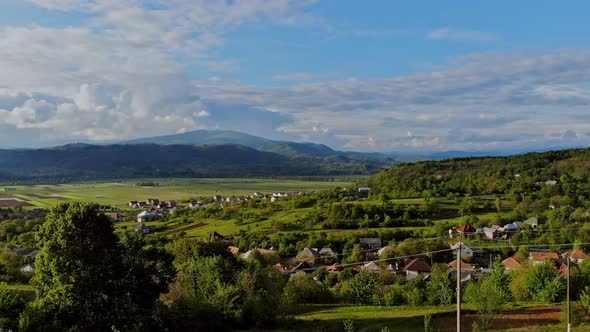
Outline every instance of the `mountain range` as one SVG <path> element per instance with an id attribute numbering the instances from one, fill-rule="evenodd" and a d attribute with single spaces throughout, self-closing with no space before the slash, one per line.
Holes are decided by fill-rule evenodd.
<path id="1" fill-rule="evenodd" d="M 301 143 L 285 141 L 275 141 L 234 131 L 212 131 L 201 130 L 192 132 L 174 135 L 146 138 L 120 142 L 116 144 L 98 145 L 79 143 L 40 149 L 8 149 L 0 150 L 0 182 L 64 182 L 78 180 L 154 177 L 247 177 L 365 175 L 372 174 L 403 161 L 392 156 L 381 154 L 336 151 L 324 145 L 312 143 Z"/>

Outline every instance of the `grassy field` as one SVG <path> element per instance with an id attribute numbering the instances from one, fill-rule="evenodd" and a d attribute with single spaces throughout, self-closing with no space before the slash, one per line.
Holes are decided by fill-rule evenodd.
<path id="1" fill-rule="evenodd" d="M 157 198 L 163 200 L 180 200 L 203 196 L 211 196 L 215 194 L 240 195 L 250 194 L 254 192 L 299 191 L 305 192 L 350 185 L 349 182 L 334 182 L 258 179 L 149 179 L 160 184 L 156 187 L 136 185 L 143 180 L 134 179 L 116 182 L 98 183 L 89 182 L 55 185 L 9 186 L 0 187 L 0 205 L 7 207 L 20 205 L 33 207 L 50 207 L 60 202 L 72 200 L 90 201 L 120 207 L 126 206 L 127 202 L 131 200 L 145 200 L 149 198 Z"/>

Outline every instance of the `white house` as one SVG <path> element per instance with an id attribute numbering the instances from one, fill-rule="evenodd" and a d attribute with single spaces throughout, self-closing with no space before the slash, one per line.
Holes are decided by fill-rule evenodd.
<path id="1" fill-rule="evenodd" d="M 156 220 L 156 215 L 147 211 L 143 211 L 137 215 L 137 222 L 143 222 L 152 221 Z"/>
<path id="2" fill-rule="evenodd" d="M 457 251 L 460 247 L 461 249 L 461 256 L 462 258 L 467 260 L 471 259 L 474 255 L 474 251 L 463 243 L 464 242 L 458 242 L 450 246 L 453 251 L 453 255 L 455 255 L 456 257 Z"/>
<path id="3" fill-rule="evenodd" d="M 30 273 L 34 272 L 35 268 L 35 264 L 33 263 L 29 263 L 24 265 L 19 268 L 19 271 L 25 273 Z"/>

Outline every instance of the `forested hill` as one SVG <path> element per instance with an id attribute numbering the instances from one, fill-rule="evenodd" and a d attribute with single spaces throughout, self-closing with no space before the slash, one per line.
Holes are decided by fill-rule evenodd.
<path id="1" fill-rule="evenodd" d="M 560 193 L 576 197 L 576 190 L 582 190 L 580 186 L 590 186 L 590 148 L 533 153 L 504 157 L 486 157 L 460 158 L 438 161 L 424 161 L 411 164 L 401 164 L 388 169 L 373 176 L 368 181 L 368 185 L 372 187 L 372 193 L 389 193 L 398 197 L 439 196 L 445 196 L 450 193 L 478 195 L 485 194 L 501 194 L 505 193 L 524 194 L 550 187 L 559 188 Z M 557 181 L 557 184 L 546 181 Z"/>
<path id="2" fill-rule="evenodd" d="M 148 144 L 128 144 L 106 145 L 71 144 L 64 146 L 46 149 L 26 150 L 0 150 L 0 182 L 64 182 L 78 180 L 87 180 L 150 177 L 258 177 L 281 176 L 321 176 L 374 174 L 392 162 L 386 161 L 348 158 L 343 156 L 319 158 L 290 157 L 275 153 L 261 151 L 241 145 L 230 144 L 201 146 L 173 144 L 168 145 Z"/>

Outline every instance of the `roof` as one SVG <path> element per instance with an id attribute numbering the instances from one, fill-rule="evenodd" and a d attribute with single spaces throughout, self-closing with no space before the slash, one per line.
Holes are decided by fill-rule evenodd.
<path id="1" fill-rule="evenodd" d="M 362 244 L 380 244 L 382 243 L 380 238 L 360 238 L 359 241 Z"/>
<path id="2" fill-rule="evenodd" d="M 586 259 L 589 257 L 586 253 L 579 249 L 576 249 L 575 251 L 569 252 L 564 253 L 564 257 L 570 257 L 574 259 L 577 259 L 581 260 Z"/>
<path id="3" fill-rule="evenodd" d="M 460 264 L 461 270 L 474 270 L 474 267 L 471 265 L 467 263 L 465 263 L 462 259 Z M 457 262 L 455 259 L 448 264 L 448 267 L 452 270 L 456 270 L 457 268 Z"/>
<path id="4" fill-rule="evenodd" d="M 378 255 L 382 255 L 385 252 L 392 251 L 393 249 L 393 248 L 389 246 L 385 246 L 383 247 L 377 251 Z"/>
<path id="5" fill-rule="evenodd" d="M 299 257 L 319 257 L 320 255 L 317 251 L 311 248 L 307 247 L 306 247 L 296 256 Z"/>
<path id="6" fill-rule="evenodd" d="M 521 264 L 517 259 L 513 257 L 511 257 L 504 259 L 501 263 L 504 267 L 506 269 L 516 269 L 520 267 L 521 265 Z"/>
<path id="7" fill-rule="evenodd" d="M 289 271 L 292 273 L 303 270 L 308 269 L 312 269 L 313 267 L 309 264 L 306 262 L 302 262 L 298 264 L 293 268 Z"/>
<path id="8" fill-rule="evenodd" d="M 460 247 L 461 247 L 461 250 L 465 250 L 467 249 L 472 250 L 462 242 L 458 242 L 450 246 L 451 249 L 456 250 Z"/>
<path id="9" fill-rule="evenodd" d="M 332 265 L 327 267 L 326 270 L 329 271 L 341 271 L 343 270 L 343 266 L 338 262 L 337 262 Z"/>
<path id="10" fill-rule="evenodd" d="M 236 254 L 239 253 L 240 249 L 239 247 L 235 246 L 229 246 L 228 249 L 232 254 Z"/>
<path id="11" fill-rule="evenodd" d="M 374 262 L 370 262 L 363 265 L 362 269 L 364 270 L 371 271 L 380 271 L 381 269 L 381 267 Z"/>
<path id="12" fill-rule="evenodd" d="M 456 231 L 462 233 L 472 233 L 476 232 L 476 229 L 471 225 L 467 224 L 457 228 Z"/>
<path id="13" fill-rule="evenodd" d="M 537 262 L 541 261 L 542 262 L 548 259 L 553 259 L 555 260 L 559 258 L 558 254 L 557 253 L 545 252 L 532 251 L 529 253 L 532 260 Z"/>
<path id="14" fill-rule="evenodd" d="M 336 251 L 330 248 L 323 248 L 319 250 L 319 253 L 320 255 L 335 256 L 337 255 Z"/>
<path id="15" fill-rule="evenodd" d="M 547 219 L 535 217 L 532 217 L 524 221 L 525 224 L 536 224 L 538 225 L 545 224 L 546 220 Z"/>
<path id="16" fill-rule="evenodd" d="M 410 261 L 405 264 L 405 269 L 406 271 L 425 272 L 431 272 L 432 269 L 430 265 L 420 258 L 416 258 L 416 259 Z"/>

